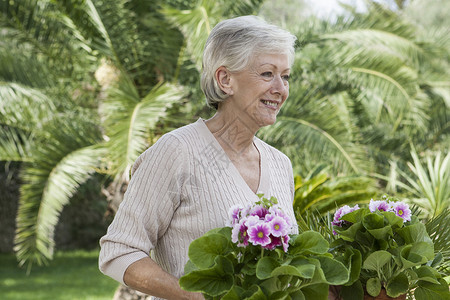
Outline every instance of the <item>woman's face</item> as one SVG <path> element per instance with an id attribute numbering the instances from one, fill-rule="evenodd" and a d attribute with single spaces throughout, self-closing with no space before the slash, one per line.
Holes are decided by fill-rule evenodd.
<path id="1" fill-rule="evenodd" d="M 260 54 L 253 60 L 247 68 L 240 72 L 232 73 L 230 82 L 233 93 L 228 101 L 233 101 L 233 108 L 246 113 L 242 115 L 247 121 L 252 121 L 251 126 L 255 125 L 258 128 L 273 124 L 280 109 L 289 94 L 289 85 L 290 67 L 287 54 Z"/>

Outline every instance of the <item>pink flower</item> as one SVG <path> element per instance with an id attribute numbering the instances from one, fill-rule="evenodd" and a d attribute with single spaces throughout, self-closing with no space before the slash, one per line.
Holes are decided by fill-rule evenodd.
<path id="1" fill-rule="evenodd" d="M 374 201 L 372 198 L 369 204 L 369 208 L 370 212 L 375 212 L 376 210 L 383 211 L 391 211 L 391 208 L 389 204 L 385 201 Z"/>
<path id="2" fill-rule="evenodd" d="M 249 237 L 247 232 L 248 228 L 245 223 L 246 219 L 242 220 L 238 223 L 233 226 L 232 233 L 232 242 L 237 244 L 238 247 L 244 247 L 248 245 L 249 241 Z"/>
<path id="3" fill-rule="evenodd" d="M 268 245 L 271 241 L 270 237 L 269 236 L 270 232 L 270 228 L 268 224 L 266 223 L 260 223 L 253 226 L 248 229 L 249 242 L 250 242 L 254 245 L 259 245 L 264 246 Z"/>
<path id="4" fill-rule="evenodd" d="M 393 207 L 393 211 L 397 214 L 396 215 L 402 218 L 403 220 L 403 222 L 410 221 L 411 219 L 411 211 L 406 203 L 400 202 L 394 202 L 392 203 Z"/>
<path id="5" fill-rule="evenodd" d="M 281 245 L 287 252 L 289 238 L 288 234 L 293 230 L 293 221 L 282 210 L 278 205 L 270 205 L 261 204 L 256 203 L 245 206 L 235 205 L 230 208 L 229 213 L 229 218 L 227 222 L 228 226 L 232 227 L 232 232 L 231 237 L 233 243 L 240 247 L 246 247 L 250 243 L 256 246 L 259 245 L 266 249 L 272 250 Z"/>
<path id="6" fill-rule="evenodd" d="M 265 215 L 265 222 L 269 222 L 273 220 L 276 216 L 276 215 L 272 213 L 269 213 Z"/>
<path id="7" fill-rule="evenodd" d="M 269 250 L 273 250 L 278 246 L 282 245 L 282 239 L 281 237 L 277 237 L 271 236 L 271 242 L 267 245 L 262 248 L 264 248 Z"/>
<path id="8" fill-rule="evenodd" d="M 332 222 L 332 225 L 335 225 L 341 227 L 347 221 L 341 220 L 340 219 L 341 217 L 349 213 L 359 209 L 359 208 L 358 204 L 351 208 L 347 205 L 344 205 L 344 206 L 338 209 L 335 214 L 334 218 Z"/>
<path id="9" fill-rule="evenodd" d="M 276 216 L 268 223 L 270 228 L 270 232 L 273 236 L 278 237 L 288 234 L 289 228 L 288 229 L 288 225 L 286 222 L 283 218 L 279 216 Z"/>
<path id="10" fill-rule="evenodd" d="M 259 218 L 263 220 L 268 213 L 269 213 L 268 209 L 261 205 L 255 205 L 250 211 L 250 215 L 254 216 L 258 216 Z"/>
<path id="11" fill-rule="evenodd" d="M 244 223 L 248 228 L 253 226 L 257 224 L 262 222 L 259 218 L 258 216 L 248 216 L 248 217 L 243 219 L 244 221 Z"/>
<path id="12" fill-rule="evenodd" d="M 239 238 L 240 232 L 241 224 L 236 224 L 232 227 L 232 231 L 231 238 L 233 243 L 237 243 L 239 242 Z"/>
<path id="13" fill-rule="evenodd" d="M 227 221 L 227 226 L 232 227 L 237 223 L 238 223 L 240 218 L 242 209 L 243 209 L 241 205 L 233 205 L 229 210 L 229 215 L 230 219 L 231 220 Z"/>
<path id="14" fill-rule="evenodd" d="M 288 243 L 290 239 L 289 235 L 287 235 L 283 236 L 283 238 L 282 243 L 284 252 L 287 252 L 288 250 L 289 245 Z"/>
<path id="15" fill-rule="evenodd" d="M 289 229 L 287 230 L 291 230 L 293 224 L 289 216 L 283 212 L 279 206 L 277 205 L 274 206 L 270 208 L 269 209 L 270 214 L 271 214 L 282 217 L 286 222 Z"/>

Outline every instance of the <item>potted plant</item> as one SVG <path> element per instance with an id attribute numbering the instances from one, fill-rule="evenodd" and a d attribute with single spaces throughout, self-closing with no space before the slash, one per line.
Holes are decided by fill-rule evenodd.
<path id="1" fill-rule="evenodd" d="M 293 234 L 293 223 L 277 204 L 277 200 L 273 197 L 268 199 L 259 194 L 261 200 L 247 207 L 234 206 L 230 210 L 230 221 L 228 226 L 211 230 L 203 236 L 193 241 L 189 248 L 189 260 L 185 267 L 185 275 L 180 278 L 180 286 L 185 290 L 203 293 L 206 299 L 307 299 L 327 300 L 329 285 L 339 285 L 348 282 L 349 276 L 348 269 L 340 262 L 334 259 L 329 252 L 329 243 L 317 232 L 309 231 L 298 234 Z"/>
<path id="2" fill-rule="evenodd" d="M 434 245 L 426 230 L 425 225 L 419 221 L 418 217 L 412 214 L 408 205 L 393 198 L 384 197 L 384 199 L 376 201 L 371 200 L 368 207 L 361 208 L 357 205 L 353 207 L 345 206 L 338 209 L 335 214 L 332 224 L 333 229 L 338 238 L 331 244 L 332 252 L 336 258 L 349 268 L 350 274 L 348 282 L 341 286 L 334 289 L 339 299 L 406 299 L 406 294 L 410 293 L 417 300 L 429 300 L 450 299 L 449 287 L 436 268 L 442 260 L 442 254 L 434 254 Z"/>

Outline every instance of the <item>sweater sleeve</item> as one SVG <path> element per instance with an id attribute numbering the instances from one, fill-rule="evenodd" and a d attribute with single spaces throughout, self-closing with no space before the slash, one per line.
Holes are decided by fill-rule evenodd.
<path id="1" fill-rule="evenodd" d="M 157 141 L 153 146 L 148 149 L 138 158 L 133 166 L 131 179 L 126 192 L 113 221 L 109 227 L 105 236 L 101 238 L 100 243 L 99 268 L 103 273 L 124 284 L 123 276 L 127 268 L 133 263 L 149 255 L 150 251 L 155 248 L 159 239 L 165 232 L 170 224 L 173 215 L 181 200 L 181 192 L 186 172 L 184 166 L 187 165 L 186 155 L 176 137 L 166 134 Z"/>

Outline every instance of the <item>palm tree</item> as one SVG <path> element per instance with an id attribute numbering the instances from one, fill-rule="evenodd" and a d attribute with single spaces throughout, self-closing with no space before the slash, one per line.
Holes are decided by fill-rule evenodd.
<path id="1" fill-rule="evenodd" d="M 129 178 L 130 167 L 136 158 L 163 133 L 173 126 L 179 126 L 193 119 L 187 116 L 184 101 L 187 94 L 198 96 L 199 88 L 183 89 L 178 83 L 192 82 L 191 77 L 198 77 L 198 70 L 191 68 L 198 63 L 199 53 L 207 35 L 182 37 L 205 21 L 210 28 L 218 21 L 229 16 L 254 12 L 262 1 L 223 1 L 221 6 L 212 6 L 209 1 L 161 1 L 153 2 L 131 1 L 114 1 L 98 5 L 95 0 L 77 1 L 0 1 L 0 32 L 2 36 L 0 60 L 0 93 L 4 105 L 0 111 L 1 132 L 0 139 L 0 161 L 22 161 L 20 197 L 15 244 L 20 265 L 44 264 L 52 258 L 54 247 L 53 234 L 59 215 L 77 189 L 95 172 L 111 177 L 120 199 Z M 201 107 L 199 98 L 189 108 L 195 110 Z M 170 118 L 181 113 L 182 118 Z M 182 31 L 172 25 L 173 20 Z M 187 38 L 196 43 L 186 43 Z M 197 78 L 193 83 L 198 86 Z"/>
<path id="2" fill-rule="evenodd" d="M 260 132 L 261 137 L 274 144 L 291 157 L 297 172 L 304 176 L 321 161 L 333 166 L 333 173 L 371 174 L 377 172 L 386 174 L 389 168 L 389 160 L 395 158 L 405 165 L 409 155 L 409 146 L 411 142 L 422 149 L 440 142 L 444 145 L 448 126 L 450 84 L 441 78 L 449 78 L 449 73 L 438 66 L 436 61 L 442 61 L 446 66 L 449 50 L 430 40 L 419 40 L 417 28 L 403 16 L 376 3 L 372 3 L 365 14 L 350 10 L 350 17 L 339 17 L 335 23 L 313 19 L 298 25 L 297 34 L 300 46 L 293 71 L 294 77 L 291 83 L 291 95 L 281 112 L 275 125 Z"/>
<path id="3" fill-rule="evenodd" d="M 0 2 L 2 12 L 0 19 L 2 39 L 1 64 L 0 91 L 5 108 L 0 113 L 2 132 L 0 147 L 0 160 L 23 162 L 21 176 L 23 184 L 20 189 L 21 194 L 17 219 L 16 252 L 21 265 L 27 263 L 29 268 L 35 263 L 42 264 L 52 257 L 54 247 L 53 234 L 60 212 L 77 189 L 95 172 L 103 173 L 118 181 L 127 181 L 130 166 L 140 153 L 154 141 L 154 135 L 165 129 L 158 128 L 158 120 L 167 116 L 167 108 L 182 99 L 182 90 L 169 83 L 177 66 L 177 55 L 182 43 L 182 35 L 154 12 L 150 19 L 150 24 L 136 23 L 134 17 L 143 11 L 138 1 L 115 1 L 99 7 L 89 0 L 60 2 L 42 1 Z M 94 70 L 99 75 L 108 65 L 112 75 L 100 85 L 95 83 Z M 156 4 L 147 4 L 147 12 L 153 12 Z M 157 56 L 160 60 L 150 59 Z"/>

